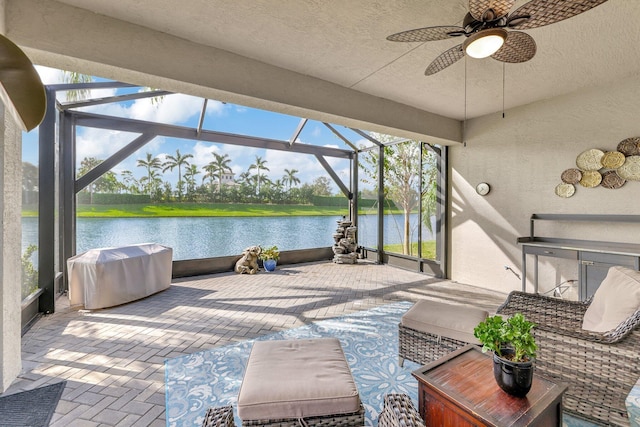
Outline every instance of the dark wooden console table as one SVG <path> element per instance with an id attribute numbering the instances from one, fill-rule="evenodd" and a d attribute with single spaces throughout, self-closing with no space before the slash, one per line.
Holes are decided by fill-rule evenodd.
<path id="1" fill-rule="evenodd" d="M 413 376 L 418 380 L 419 402 L 419 411 L 427 426 L 492 426 L 496 427 L 507 426 L 517 427 L 526 426 L 562 426 L 562 398 L 567 386 L 560 385 L 534 374 L 533 386 L 525 398 L 520 398 L 509 395 L 499 388 L 493 375 L 493 362 L 490 356 L 482 353 L 478 346 L 469 345 L 450 354 L 413 372 Z"/>
<path id="2" fill-rule="evenodd" d="M 578 276 L 578 287 L 580 300 L 584 300 L 590 297 L 596 290 L 606 275 L 610 266 L 618 265 L 640 270 L 640 245 L 624 243 L 541 237 L 535 235 L 535 221 L 544 221 L 594 222 L 601 223 L 636 223 L 640 226 L 640 215 L 580 215 L 558 214 L 532 214 L 530 221 L 530 236 L 517 238 L 517 242 L 522 245 L 522 291 L 526 293 L 527 269 L 527 255 L 534 256 L 533 292 L 538 294 L 538 257 L 543 256 L 576 260 L 579 265 Z"/>

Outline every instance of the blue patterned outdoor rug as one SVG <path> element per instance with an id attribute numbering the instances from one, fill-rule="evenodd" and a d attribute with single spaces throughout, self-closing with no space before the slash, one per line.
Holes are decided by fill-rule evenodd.
<path id="1" fill-rule="evenodd" d="M 407 360 L 402 369 L 398 364 L 398 344 L 397 329 L 401 316 L 412 306 L 412 302 L 397 302 L 383 306 L 333 319 L 319 321 L 309 325 L 264 336 L 260 338 L 197 353 L 165 361 L 166 407 L 167 427 L 200 426 L 208 407 L 233 405 L 236 418 L 236 426 L 242 424 L 235 411 L 237 398 L 251 347 L 256 340 L 300 339 L 326 337 L 339 338 L 357 386 L 366 412 L 365 426 L 376 426 L 379 412 L 382 408 L 384 394 L 391 392 L 400 392 L 408 394 L 417 406 L 417 382 L 410 373 L 421 366 Z M 590 427 L 590 424 L 565 415 L 563 424 L 567 427 Z"/>

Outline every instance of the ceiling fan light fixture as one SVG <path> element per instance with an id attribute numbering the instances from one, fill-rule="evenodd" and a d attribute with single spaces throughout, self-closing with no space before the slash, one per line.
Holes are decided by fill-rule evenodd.
<path id="1" fill-rule="evenodd" d="M 485 58 L 491 56 L 503 46 L 507 36 L 507 31 L 501 28 L 493 28 L 491 29 L 482 30 L 468 37 L 463 44 L 463 48 L 466 54 L 474 58 Z"/>

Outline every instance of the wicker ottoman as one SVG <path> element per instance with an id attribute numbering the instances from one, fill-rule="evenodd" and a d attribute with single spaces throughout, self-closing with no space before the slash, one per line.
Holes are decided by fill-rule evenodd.
<path id="1" fill-rule="evenodd" d="M 238 398 L 238 414 L 242 421 L 242 426 L 299 426 L 302 419 L 307 426 L 364 426 L 364 412 L 354 380 L 338 339 L 333 338 L 319 339 L 260 341 L 254 344 L 250 355 Z"/>
<path id="2" fill-rule="evenodd" d="M 202 424 L 201 427 L 235 427 L 235 425 L 232 406 L 227 406 L 223 407 L 213 407 L 208 409 Z"/>
<path id="3" fill-rule="evenodd" d="M 405 359 L 421 364 L 426 364 L 436 360 L 468 344 L 480 344 L 473 334 L 474 327 L 488 316 L 488 311 L 470 306 L 452 304 L 429 300 L 419 300 L 402 317 L 399 326 L 399 362 L 402 367 Z"/>

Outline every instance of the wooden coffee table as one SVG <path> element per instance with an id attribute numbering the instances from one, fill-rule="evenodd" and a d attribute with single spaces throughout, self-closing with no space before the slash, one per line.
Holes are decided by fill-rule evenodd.
<path id="1" fill-rule="evenodd" d="M 454 352 L 413 372 L 413 376 L 418 380 L 419 394 L 419 411 L 427 425 L 470 426 L 562 426 L 562 396 L 567 387 L 553 382 L 538 375 L 534 375 L 532 387 L 526 397 L 520 398 L 509 395 L 499 388 L 493 375 L 493 361 L 491 355 L 482 353 L 478 346 L 469 345 Z"/>

